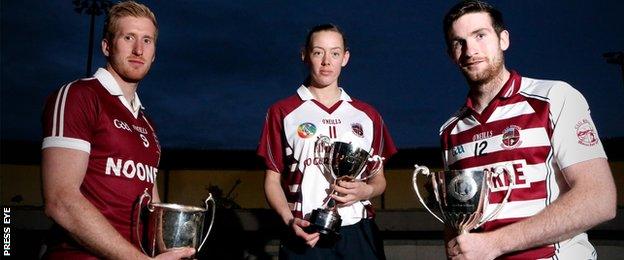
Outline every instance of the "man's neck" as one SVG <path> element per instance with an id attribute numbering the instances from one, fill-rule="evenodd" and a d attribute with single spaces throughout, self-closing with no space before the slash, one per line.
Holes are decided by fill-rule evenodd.
<path id="1" fill-rule="evenodd" d="M 469 97 L 472 101 L 473 107 L 478 113 L 482 113 L 488 105 L 497 95 L 503 87 L 508 80 L 511 74 L 506 68 L 503 68 L 500 73 L 489 81 L 484 83 L 479 83 L 469 84 L 470 86 Z"/>
<path id="2" fill-rule="evenodd" d="M 119 75 L 110 65 L 107 65 L 106 69 L 113 77 L 119 86 L 122 91 L 124 98 L 129 102 L 127 103 L 132 104 L 134 101 L 135 95 L 138 85 L 138 81 L 137 83 L 129 82 L 126 81 L 122 78 Z"/>

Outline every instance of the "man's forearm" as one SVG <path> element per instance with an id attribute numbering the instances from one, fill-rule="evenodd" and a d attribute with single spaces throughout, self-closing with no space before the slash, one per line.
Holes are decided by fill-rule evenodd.
<path id="1" fill-rule="evenodd" d="M 63 194 L 63 200 L 50 205 L 46 205 L 46 213 L 52 217 L 54 221 L 66 229 L 73 238 L 80 244 L 101 257 L 112 259 L 147 259 L 148 257 L 143 254 L 117 232 L 104 216 L 87 200 L 82 195 L 70 194 Z"/>
<path id="2" fill-rule="evenodd" d="M 503 253 L 521 250 L 538 246 L 559 242 L 570 238 L 589 229 L 598 224 L 614 217 L 615 213 L 615 189 L 608 166 L 591 164 L 587 169 L 597 170 L 603 172 L 594 176 L 582 176 L 586 179 L 576 180 L 571 189 L 562 195 L 540 213 L 527 219 L 502 228 L 492 232 L 492 237 L 496 238 L 496 242 Z M 583 174 L 590 174 L 588 171 Z"/>

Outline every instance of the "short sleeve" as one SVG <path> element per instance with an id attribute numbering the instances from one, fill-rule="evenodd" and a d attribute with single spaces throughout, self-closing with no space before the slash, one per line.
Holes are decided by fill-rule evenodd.
<path id="1" fill-rule="evenodd" d="M 257 154 L 264 159 L 263 160 L 267 169 L 280 173 L 284 171 L 284 149 L 283 126 L 283 120 L 278 107 L 274 105 L 269 110 L 267 113 L 265 123 L 261 135 L 257 151 Z"/>
<path id="2" fill-rule="evenodd" d="M 96 119 L 96 99 L 95 94 L 87 88 L 78 86 L 74 83 L 64 86 L 60 89 L 49 96 L 46 103 L 42 117 L 43 133 L 43 138 L 42 149 L 50 147 L 59 147 L 80 150 L 89 153 L 94 123 Z"/>
<path id="3" fill-rule="evenodd" d="M 606 158 L 606 156 L 596 128 L 590 115 L 590 109 L 585 99 L 580 92 L 565 83 L 560 82 L 560 84 L 552 88 L 548 96 L 552 106 L 550 109 L 553 132 L 551 139 L 555 158 L 560 168 L 563 169 L 576 163 L 596 158 Z"/>
<path id="4" fill-rule="evenodd" d="M 375 150 L 374 154 L 379 155 L 387 159 L 394 155 L 397 151 L 397 149 L 385 123 L 381 116 L 382 115 L 377 114 L 377 120 L 374 120 L 374 136 L 372 146 Z"/>

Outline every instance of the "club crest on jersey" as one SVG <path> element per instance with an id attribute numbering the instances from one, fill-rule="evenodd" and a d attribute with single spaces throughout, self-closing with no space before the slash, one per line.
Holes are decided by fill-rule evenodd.
<path id="1" fill-rule="evenodd" d="M 585 145 L 588 146 L 592 146 L 598 143 L 598 137 L 590 121 L 586 119 L 582 119 L 581 121 L 577 122 L 576 126 L 575 124 L 576 133 L 578 140 L 579 144 Z"/>
<path id="2" fill-rule="evenodd" d="M 355 135 L 359 137 L 363 137 L 364 133 L 363 132 L 363 128 L 361 124 L 359 123 L 353 123 L 352 125 L 351 123 L 352 131 Z"/>
<path id="3" fill-rule="evenodd" d="M 315 125 L 311 123 L 307 122 L 305 123 L 303 123 L 298 126 L 297 131 L 298 136 L 302 138 L 307 138 L 313 136 L 316 132 L 317 129 Z"/>
<path id="4" fill-rule="evenodd" d="M 515 125 L 510 125 L 510 126 L 504 129 L 502 135 L 502 140 L 501 147 L 504 149 L 513 149 L 521 145 L 522 141 L 520 139 L 520 132 L 521 128 Z"/>

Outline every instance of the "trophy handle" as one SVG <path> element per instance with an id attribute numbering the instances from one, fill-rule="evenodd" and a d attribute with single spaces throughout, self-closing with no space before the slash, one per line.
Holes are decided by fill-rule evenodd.
<path id="1" fill-rule="evenodd" d="M 319 135 L 317 140 L 315 144 L 315 151 L 314 149 L 315 158 L 319 158 L 321 159 L 321 163 L 320 164 L 324 171 L 327 172 L 331 173 L 331 170 L 325 162 L 325 159 L 328 158 L 327 153 L 330 151 L 327 151 L 327 147 L 331 147 L 331 142 L 329 137 L 323 135 Z"/>
<path id="2" fill-rule="evenodd" d="M 213 198 L 211 193 L 209 193 L 208 199 L 207 197 L 205 201 L 206 209 L 207 211 L 209 207 L 210 209 L 209 202 L 212 204 L 212 208 L 211 221 L 207 232 L 202 242 L 196 252 L 197 253 L 199 252 L 206 241 L 210 233 L 214 223 L 216 208 L 216 204 Z"/>
<path id="3" fill-rule="evenodd" d="M 494 211 L 484 218 L 474 227 L 475 229 L 479 227 L 486 222 L 490 220 L 497 215 L 502 209 L 508 201 L 510 195 L 512 190 L 512 188 L 515 184 L 514 175 L 511 171 L 507 171 L 505 170 L 509 164 L 502 166 L 496 166 L 494 170 L 494 177 L 502 174 L 506 174 L 509 178 L 510 183 L 507 189 L 505 196 L 502 201 L 497 207 Z M 493 173 L 489 171 L 486 177 L 488 181 L 487 180 L 488 189 L 490 188 L 490 184 Z M 487 202 L 489 198 L 485 198 Z"/>
<path id="4" fill-rule="evenodd" d="M 426 166 L 422 166 L 414 165 L 415 169 L 413 173 L 412 181 L 413 183 L 413 187 L 418 197 L 420 202 L 425 208 L 431 214 L 437 219 L 441 222 L 444 223 L 444 221 L 436 214 L 429 208 L 423 199 L 419 191 L 418 184 L 417 179 L 418 181 L 418 175 L 422 174 L 428 177 L 432 175 L 430 171 Z M 434 193 L 436 189 L 436 187 L 435 186 L 434 189 Z M 436 200 L 437 198 L 437 193 L 436 195 Z"/>
<path id="5" fill-rule="evenodd" d="M 137 211 L 137 215 L 135 231 L 136 231 L 136 236 L 139 241 L 139 244 L 142 251 L 144 254 L 149 255 L 144 249 L 143 245 L 142 244 L 142 240 L 140 236 L 139 229 L 140 225 L 141 207 L 143 205 L 143 201 L 146 197 L 147 199 L 148 210 L 152 211 L 153 210 L 149 208 L 149 204 L 151 201 L 151 197 L 149 193 L 148 192 L 148 188 L 145 188 L 144 192 L 141 196 L 137 205 L 138 210 Z"/>
<path id="6" fill-rule="evenodd" d="M 361 181 L 365 181 L 373 177 L 379 173 L 383 168 L 383 160 L 385 160 L 385 158 L 378 155 L 374 155 L 367 160 L 370 162 L 374 162 L 374 163 L 370 170 L 368 175 L 365 177 L 361 178 Z M 372 147 L 371 150 L 369 154 L 372 154 L 374 150 Z"/>

